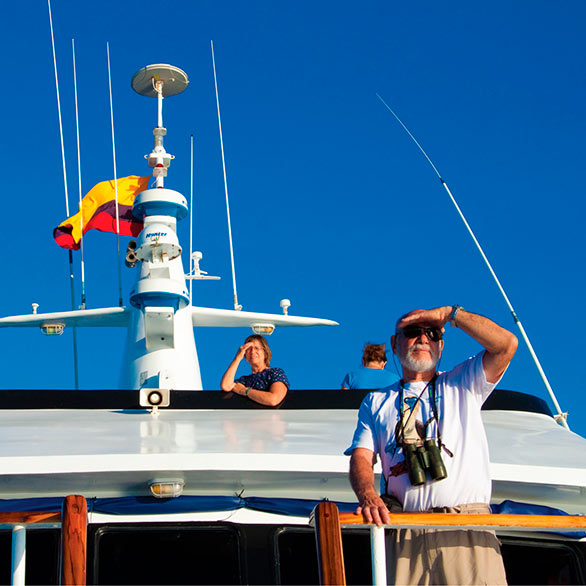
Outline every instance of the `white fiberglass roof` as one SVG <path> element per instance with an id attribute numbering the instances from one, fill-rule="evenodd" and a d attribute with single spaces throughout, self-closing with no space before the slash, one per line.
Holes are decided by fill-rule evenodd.
<path id="1" fill-rule="evenodd" d="M 186 479 L 186 494 L 232 494 L 244 491 L 245 496 L 284 496 L 300 498 L 329 498 L 333 500 L 355 500 L 347 482 L 348 459 L 342 452 L 350 443 L 356 420 L 356 411 L 352 409 L 310 410 L 162 410 L 157 418 L 144 411 L 85 410 L 0 410 L 0 497 L 49 496 L 75 492 L 90 496 L 148 495 L 146 485 L 152 477 L 179 476 Z M 586 440 L 562 428 L 548 416 L 523 412 L 489 411 L 483 413 L 490 448 L 495 500 L 511 499 L 551 505 L 583 513 L 586 509 Z"/>

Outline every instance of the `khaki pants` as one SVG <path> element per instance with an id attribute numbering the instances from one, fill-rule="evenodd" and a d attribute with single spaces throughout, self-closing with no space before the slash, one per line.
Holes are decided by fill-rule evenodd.
<path id="1" fill-rule="evenodd" d="M 387 530 L 386 536 L 387 580 L 390 585 L 507 585 L 506 576 L 501 556 L 499 543 L 494 531 L 438 529 L 419 530 L 407 529 Z M 432 512 L 479 514 L 489 514 L 491 509 L 485 504 L 480 503 L 443 508 Z M 391 512 L 399 512 L 394 504 L 390 506 L 386 496 L 385 501 Z"/>

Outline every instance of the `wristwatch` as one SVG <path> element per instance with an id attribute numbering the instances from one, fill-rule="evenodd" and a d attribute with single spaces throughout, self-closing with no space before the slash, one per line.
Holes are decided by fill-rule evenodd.
<path id="1" fill-rule="evenodd" d="M 459 311 L 465 309 L 460 305 L 454 305 L 450 314 L 449 319 L 450 325 L 453 327 L 458 327 L 455 322 L 456 316 Z"/>

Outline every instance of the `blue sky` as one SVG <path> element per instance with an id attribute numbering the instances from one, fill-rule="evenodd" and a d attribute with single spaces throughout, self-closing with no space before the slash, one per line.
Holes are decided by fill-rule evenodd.
<path id="1" fill-rule="evenodd" d="M 105 44 L 110 42 L 116 135 L 118 176 L 149 174 L 143 155 L 151 151 L 156 102 L 133 93 L 129 83 L 134 72 L 149 63 L 171 63 L 185 70 L 192 81 L 186 93 L 165 101 L 166 149 L 175 155 L 166 185 L 189 196 L 189 135 L 195 135 L 194 249 L 203 251 L 202 268 L 223 280 L 194 284 L 194 305 L 231 308 L 232 292 L 221 164 L 209 41 L 215 41 L 239 296 L 245 310 L 280 312 L 279 299 L 291 299 L 291 313 L 338 320 L 339 328 L 281 329 L 270 338 L 275 364 L 286 370 L 294 388 L 338 388 L 346 371 L 359 366 L 364 342 L 387 342 L 397 316 L 412 308 L 456 304 L 486 315 L 514 331 L 515 326 L 501 296 L 432 169 L 374 94 L 379 92 L 415 134 L 442 173 L 476 233 L 522 321 L 573 429 L 586 436 L 581 327 L 584 323 L 583 215 L 584 205 L 586 6 L 582 1 L 404 2 L 135 1 L 88 3 L 53 0 L 53 13 L 63 113 L 70 205 L 75 210 L 78 185 L 70 39 L 75 37 L 80 115 L 82 190 L 113 176 Z M 12 55 L 4 67 L 4 219 L 2 315 L 29 313 L 33 301 L 45 312 L 71 309 L 66 253 L 52 241 L 52 229 L 66 217 L 47 5 L 41 1 L 4 6 L 3 55 Z M 36 330 L 2 329 L 3 388 L 72 388 L 71 333 L 47 339 Z M 116 388 L 126 334 L 119 329 L 80 331 L 81 387 Z M 116 247 L 114 236 L 93 232 L 85 239 L 87 307 L 117 306 Z M 214 389 L 247 330 L 203 329 L 195 331 L 205 388 Z M 546 391 L 523 343 L 500 386 L 546 397 Z M 447 328 L 443 369 L 480 349 L 463 332 Z M 135 274 L 123 268 L 125 301 Z M 188 246 L 188 221 L 178 227 L 185 250 Z"/>

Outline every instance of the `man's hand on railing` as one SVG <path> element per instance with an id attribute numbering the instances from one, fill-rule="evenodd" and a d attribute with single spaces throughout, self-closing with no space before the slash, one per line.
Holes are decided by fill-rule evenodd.
<path id="1" fill-rule="evenodd" d="M 384 524 L 390 524 L 390 519 L 388 509 L 378 494 L 370 494 L 368 495 L 364 495 L 361 501 L 361 505 L 356 510 L 356 514 L 360 515 L 361 513 L 366 523 L 374 523 L 379 527 Z"/>

